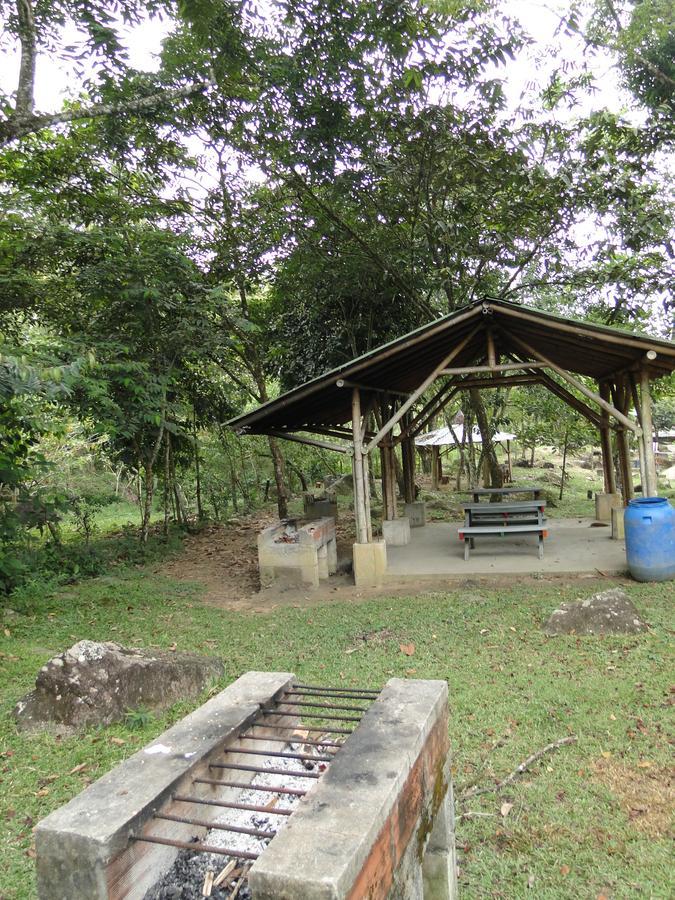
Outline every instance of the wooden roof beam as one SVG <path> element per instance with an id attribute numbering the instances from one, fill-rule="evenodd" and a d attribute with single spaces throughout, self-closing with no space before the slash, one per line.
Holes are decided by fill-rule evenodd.
<path id="1" fill-rule="evenodd" d="M 486 373 L 497 373 L 520 370 L 526 368 L 530 369 L 543 368 L 547 367 L 547 363 L 533 361 L 531 362 L 514 362 L 491 366 L 489 365 L 482 365 L 442 369 L 441 375 L 464 375 Z"/>
<path id="2" fill-rule="evenodd" d="M 373 439 L 364 447 L 362 452 L 369 453 L 378 446 L 380 442 L 394 427 L 411 407 L 415 403 L 453 359 L 457 357 L 481 329 L 483 322 L 472 329 L 467 336 L 456 345 L 441 361 L 424 380 L 420 386 L 413 392 L 388 421 L 384 423 Z"/>
<path id="3" fill-rule="evenodd" d="M 264 432 L 265 434 L 298 443 L 347 454 L 353 456 L 353 448 L 335 444 L 325 441 L 313 439 L 290 432 L 285 432 L 281 430 L 269 429 Z"/>
<path id="4" fill-rule="evenodd" d="M 641 429 L 614 406 L 569 373 L 537 351 L 533 347 L 511 332 L 505 331 L 507 338 L 537 360 L 544 363 L 561 377 L 587 397 L 593 401 L 624 425 L 637 434 L 641 433 Z"/>

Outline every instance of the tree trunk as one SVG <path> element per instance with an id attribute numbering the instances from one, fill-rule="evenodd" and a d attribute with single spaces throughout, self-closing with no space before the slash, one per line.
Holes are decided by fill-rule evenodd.
<path id="1" fill-rule="evenodd" d="M 503 487 L 502 471 L 497 459 L 492 439 L 493 433 L 479 389 L 473 387 L 469 392 L 472 407 L 475 413 L 478 426 L 482 436 L 483 453 L 485 458 L 490 476 L 490 487 Z"/>
<path id="2" fill-rule="evenodd" d="M 564 438 L 562 466 L 561 473 L 561 481 L 559 495 L 559 499 L 562 500 L 563 498 L 564 483 L 566 475 L 566 466 L 569 435 L 569 429 L 566 429 Z"/>
<path id="3" fill-rule="evenodd" d="M 288 518 L 288 508 L 287 504 L 288 496 L 285 480 L 284 463 L 284 458 L 279 446 L 278 440 L 275 437 L 269 436 L 268 441 L 272 457 L 275 481 L 277 492 L 277 502 L 278 512 L 280 520 Z"/>
<path id="4" fill-rule="evenodd" d="M 170 477 L 171 473 L 170 464 L 170 433 L 167 431 L 165 442 L 164 477 L 163 503 L 164 507 L 164 519 L 163 532 L 165 537 L 168 537 L 169 527 L 169 519 L 170 515 L 169 511 L 170 503 Z"/>
<path id="5" fill-rule="evenodd" d="M 194 448 L 195 464 L 196 486 L 196 499 L 198 520 L 202 521 L 204 517 L 201 496 L 200 460 L 199 451 L 199 445 L 197 433 L 196 423 L 195 421 L 194 436 Z"/>
<path id="6" fill-rule="evenodd" d="M 152 510 L 152 504 L 154 492 L 154 480 L 153 463 L 148 461 L 144 468 L 145 477 L 143 482 L 145 483 L 142 510 L 142 514 L 141 533 L 140 538 L 142 543 L 147 543 L 149 533 L 150 521 Z"/>

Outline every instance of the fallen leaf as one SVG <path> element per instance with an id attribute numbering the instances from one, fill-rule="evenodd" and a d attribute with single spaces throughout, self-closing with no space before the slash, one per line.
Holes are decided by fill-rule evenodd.
<path id="1" fill-rule="evenodd" d="M 177 643 L 175 642 L 171 644 L 168 649 L 169 651 L 174 652 L 177 650 Z"/>
<path id="2" fill-rule="evenodd" d="M 401 652 L 408 656 L 414 655 L 415 651 L 415 643 L 410 643 L 408 644 L 400 644 L 400 648 Z"/>
<path id="3" fill-rule="evenodd" d="M 505 817 L 509 814 L 512 809 L 514 804 L 509 802 L 504 802 L 501 806 L 500 811 L 501 817 Z"/>
<path id="4" fill-rule="evenodd" d="M 612 755 L 611 752 L 607 751 L 603 751 L 601 754 L 603 758 L 607 758 L 605 759 L 611 758 Z"/>
<path id="5" fill-rule="evenodd" d="M 110 737 L 110 742 L 118 746 L 123 746 L 126 742 L 125 740 L 117 737 Z"/>
<path id="6" fill-rule="evenodd" d="M 637 768 L 648 768 L 652 766 L 654 764 L 650 761 L 644 760 L 641 761 L 637 763 Z"/>
<path id="7" fill-rule="evenodd" d="M 87 763 L 81 763 L 70 770 L 69 775 L 72 775 L 77 774 L 83 771 L 87 768 Z"/>
<path id="8" fill-rule="evenodd" d="M 560 868 L 560 872 L 563 876 L 567 876 L 570 872 L 571 870 L 569 866 L 567 865 L 562 865 Z"/>
<path id="9" fill-rule="evenodd" d="M 49 795 L 50 791 L 51 790 L 47 788 L 43 788 L 43 789 L 37 791 L 35 794 L 36 797 L 44 797 Z"/>
<path id="10" fill-rule="evenodd" d="M 359 648 L 350 648 L 345 651 L 346 654 L 351 654 L 355 652 Z"/>
<path id="11" fill-rule="evenodd" d="M 4 628 L 4 635 L 9 638 L 10 636 L 11 638 L 11 633 L 10 629 L 6 628 Z"/>

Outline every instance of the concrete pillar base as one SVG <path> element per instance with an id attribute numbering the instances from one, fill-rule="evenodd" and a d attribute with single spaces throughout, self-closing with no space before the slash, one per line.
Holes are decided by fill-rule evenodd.
<path id="1" fill-rule="evenodd" d="M 411 503 L 406 503 L 404 507 L 404 514 L 409 520 L 411 528 L 422 527 L 426 525 L 426 506 L 424 501 L 416 501 Z"/>
<path id="2" fill-rule="evenodd" d="M 621 540 L 625 539 L 624 520 L 624 509 L 622 505 L 621 507 L 613 507 L 611 510 L 611 538 L 615 540 Z"/>
<path id="3" fill-rule="evenodd" d="M 387 565 L 386 552 L 386 543 L 382 541 L 374 541 L 370 543 L 354 543 L 353 548 L 353 569 L 356 587 L 380 587 L 383 583 Z"/>
<path id="4" fill-rule="evenodd" d="M 400 546 L 407 545 L 410 541 L 410 521 L 408 517 L 403 517 L 395 519 L 382 521 L 382 535 L 384 540 L 388 545 L 395 546 Z"/>
<path id="5" fill-rule="evenodd" d="M 623 502 L 620 494 L 616 493 L 595 493 L 595 517 L 597 521 L 610 522 L 611 516 L 611 510 L 616 507 L 623 507 Z"/>

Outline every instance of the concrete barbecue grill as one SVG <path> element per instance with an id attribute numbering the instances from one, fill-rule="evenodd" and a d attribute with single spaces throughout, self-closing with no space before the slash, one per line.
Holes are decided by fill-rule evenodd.
<path id="1" fill-rule="evenodd" d="M 261 587 L 266 588 L 273 584 L 285 587 L 318 587 L 320 579 L 324 579 L 337 572 L 337 551 L 335 521 L 333 517 L 325 516 L 313 520 L 299 519 L 290 519 L 264 529 L 258 537 L 258 556 Z"/>
<path id="2" fill-rule="evenodd" d="M 218 854 L 226 871 L 235 865 L 253 900 L 308 900 L 374 898 L 445 900 L 456 896 L 453 805 L 449 755 L 447 685 L 444 681 L 390 679 L 381 691 L 349 687 L 322 687 L 298 683 L 291 673 L 249 672 L 41 822 L 36 829 L 38 892 L 43 900 L 115 900 L 144 898 L 172 868 L 178 855 Z M 245 828 L 226 817 L 251 809 L 275 820 L 274 828 Z M 209 837 L 217 832 L 250 835 L 251 849 L 233 849 Z M 251 789 L 266 791 L 271 801 L 260 806 L 241 801 Z"/>

